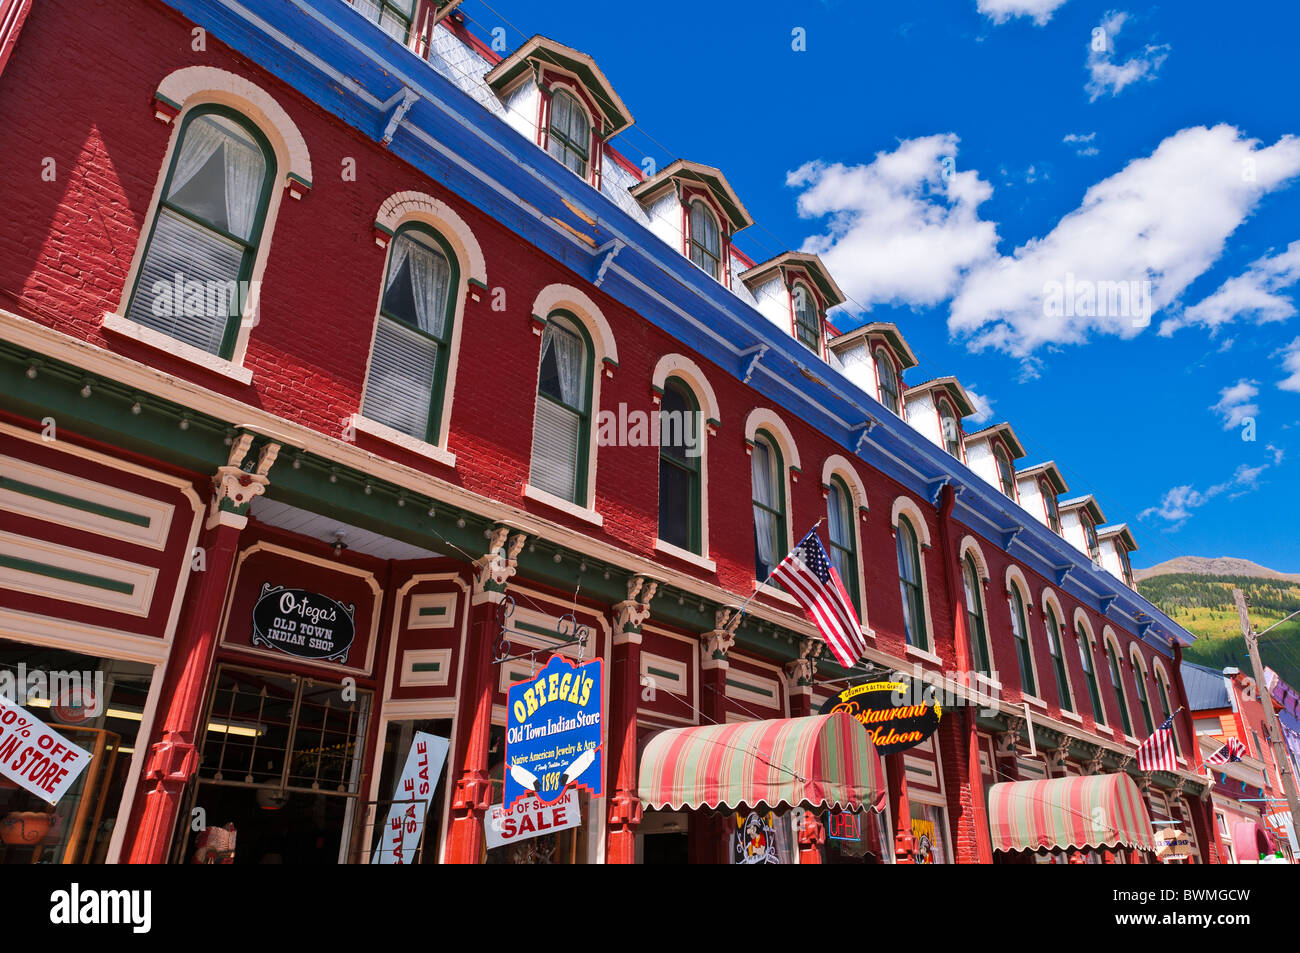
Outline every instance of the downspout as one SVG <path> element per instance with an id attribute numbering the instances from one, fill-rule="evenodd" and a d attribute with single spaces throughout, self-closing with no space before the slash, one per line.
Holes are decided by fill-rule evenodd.
<path id="1" fill-rule="evenodd" d="M 953 626 L 956 662 L 960 670 L 968 675 L 974 671 L 970 635 L 966 627 L 964 595 L 959 591 L 956 575 L 958 560 L 952 541 L 951 526 L 956 493 L 952 483 L 942 486 L 939 513 L 939 533 L 946 591 L 953 611 Z M 962 705 L 962 724 L 966 745 L 964 766 L 972 809 L 972 823 L 978 863 L 990 865 L 993 861 L 990 833 L 987 820 L 982 774 L 979 756 L 979 740 L 974 709 L 968 698 L 966 704 Z"/>

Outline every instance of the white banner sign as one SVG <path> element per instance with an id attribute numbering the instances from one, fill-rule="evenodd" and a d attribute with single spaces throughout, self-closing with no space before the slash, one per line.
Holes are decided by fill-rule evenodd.
<path id="1" fill-rule="evenodd" d="M 393 802 L 373 855 L 372 864 L 407 864 L 419 844 L 429 803 L 434 794 L 449 747 L 449 739 L 419 731 L 415 731 L 403 771 L 397 782 L 393 796 Z"/>
<path id="2" fill-rule="evenodd" d="M 582 820 L 578 793 L 576 789 L 570 788 L 555 802 L 546 805 L 535 796 L 526 796 L 507 811 L 502 803 L 491 806 L 485 816 L 484 822 L 487 847 L 493 848 L 578 826 Z"/>
<path id="3" fill-rule="evenodd" d="M 0 695 L 0 773 L 34 795 L 55 805 L 74 783 L 91 760 L 92 754 L 74 745 L 22 707 Z"/>

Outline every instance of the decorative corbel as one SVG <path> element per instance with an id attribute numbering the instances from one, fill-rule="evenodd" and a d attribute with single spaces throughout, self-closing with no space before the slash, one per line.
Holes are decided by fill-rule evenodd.
<path id="1" fill-rule="evenodd" d="M 474 586 L 474 602 L 484 601 L 498 603 L 504 600 L 508 583 L 516 571 L 518 555 L 526 541 L 526 534 L 519 532 L 512 534 L 512 527 L 507 524 L 499 523 L 490 531 L 488 553 L 473 562 L 478 571 Z"/>
<path id="2" fill-rule="evenodd" d="M 1024 724 L 1024 718 L 1016 718 L 1011 720 L 1006 730 L 995 734 L 995 755 L 999 757 L 1014 758 L 1018 756 L 1021 728 Z"/>
<path id="3" fill-rule="evenodd" d="M 616 642 L 640 642 L 641 627 L 649 617 L 651 612 L 649 603 L 655 594 L 659 584 L 657 580 L 641 575 L 634 575 L 627 580 L 627 598 L 612 607 L 616 618 L 615 635 Z"/>
<path id="4" fill-rule="evenodd" d="M 240 528 L 246 525 L 248 508 L 254 498 L 263 494 L 269 482 L 269 472 L 280 450 L 280 444 L 268 441 L 262 448 L 255 464 L 248 457 L 254 438 L 254 434 L 243 432 L 233 439 L 227 463 L 219 468 L 214 478 L 214 493 L 209 505 L 207 523 L 209 527 L 222 523 Z"/>
<path id="5" fill-rule="evenodd" d="M 705 654 L 702 664 L 703 668 L 728 667 L 727 654 L 735 642 L 734 632 L 744 615 L 738 606 L 724 606 L 715 611 L 715 628 L 700 635 Z"/>
<path id="6" fill-rule="evenodd" d="M 824 645 L 822 641 L 809 638 L 803 638 L 800 644 L 799 657 L 786 663 L 784 670 L 790 685 L 795 689 L 810 688 L 814 682 L 818 661 L 824 649 Z"/>

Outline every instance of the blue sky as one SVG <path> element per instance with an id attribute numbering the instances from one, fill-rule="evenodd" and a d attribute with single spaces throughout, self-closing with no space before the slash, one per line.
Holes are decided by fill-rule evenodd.
<path id="1" fill-rule="evenodd" d="M 983 400 L 990 420 L 1009 420 L 1025 444 L 1029 463 L 1054 458 L 1075 493 L 1094 492 L 1110 522 L 1127 521 L 1139 540 L 1138 568 L 1182 554 L 1245 557 L 1282 571 L 1300 572 L 1300 537 L 1286 487 L 1295 487 L 1300 466 L 1300 323 L 1293 302 L 1300 290 L 1300 142 L 1292 43 L 1300 28 L 1300 5 L 1288 2 L 1097 3 L 1090 0 L 919 0 L 908 2 L 716 0 L 676 9 L 571 2 L 543 8 L 522 0 L 466 0 L 462 8 L 480 34 L 502 25 L 510 48 L 539 32 L 593 55 L 638 120 L 617 142 L 633 160 L 686 158 L 721 167 L 758 223 L 738 236 L 739 246 L 759 261 L 789 247 L 821 252 L 856 306 L 834 317 L 845 330 L 868 319 L 896 321 L 921 360 L 909 382 L 952 373 Z M 1088 282 L 1137 282 L 1130 310 L 1114 316 L 1082 299 L 1067 311 L 1058 295 L 1069 280 L 1075 293 Z M 807 49 L 794 50 L 798 28 Z"/>

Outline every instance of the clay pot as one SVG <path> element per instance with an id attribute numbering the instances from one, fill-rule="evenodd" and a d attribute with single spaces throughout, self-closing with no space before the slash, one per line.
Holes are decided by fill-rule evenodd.
<path id="1" fill-rule="evenodd" d="M 0 821 L 0 841 L 8 845 L 18 845 L 29 846 L 40 842 L 49 832 L 53 819 L 51 815 L 41 812 L 12 812 Z"/>

